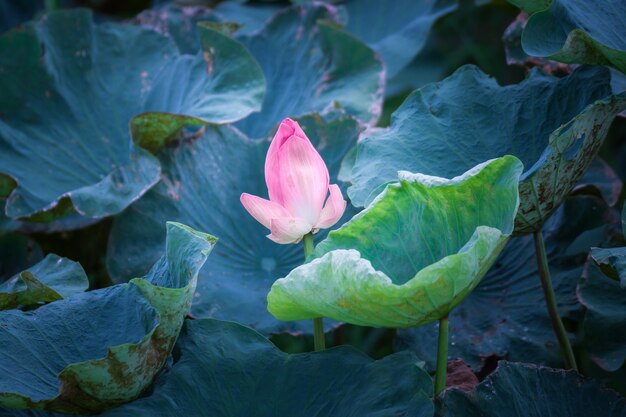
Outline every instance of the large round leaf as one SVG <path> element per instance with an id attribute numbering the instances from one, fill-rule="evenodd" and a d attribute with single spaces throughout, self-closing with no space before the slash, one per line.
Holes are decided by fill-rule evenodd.
<path id="1" fill-rule="evenodd" d="M 32 312 L 13 310 L 0 312 L 0 341 L 3 347 L 0 353 L 0 367 L 5 375 L 13 377 L 0 380 L 0 404 L 6 407 L 44 409 L 72 412 L 94 412 L 137 398 L 150 384 L 163 365 L 175 342 L 190 304 L 199 271 L 215 242 L 214 238 L 177 223 L 168 223 L 165 254 L 154 266 L 145 278 L 135 278 L 129 283 L 72 296 L 46 305 Z"/>
<path id="2" fill-rule="evenodd" d="M 181 55 L 171 40 L 151 30 L 133 26 L 108 23 L 95 25 L 88 11 L 76 10 L 52 13 L 20 30 L 14 30 L 0 37 L 0 172 L 13 178 L 18 183 L 8 198 L 5 210 L 9 217 L 48 220 L 76 211 L 87 217 L 98 218 L 120 212 L 158 181 L 160 168 L 157 160 L 144 150 L 133 145 L 128 127 L 130 121 L 133 138 L 140 145 L 154 152 L 183 126 L 189 124 L 219 123 L 235 121 L 258 109 L 263 96 L 265 83 L 260 69 L 243 45 L 211 29 L 201 29 L 202 51 L 195 55 Z"/>
<path id="3" fill-rule="evenodd" d="M 584 379 L 574 371 L 567 371 L 535 366 L 530 364 L 513 363 L 501 361 L 496 371 L 469 393 L 456 389 L 446 391 L 437 413 L 441 417 L 516 417 L 520 416 L 529 417 L 563 416 L 572 417 L 589 417 L 593 416 L 612 417 L 623 417 L 626 413 L 626 401 L 618 394 L 594 381 Z"/>
<path id="4" fill-rule="evenodd" d="M 511 2 L 532 13 L 522 35 L 522 44 L 524 51 L 530 55 L 548 58 L 559 62 L 610 65 L 626 74 L 626 26 L 623 21 L 623 17 L 626 13 L 626 3 L 619 0 L 604 1 L 600 0 L 540 0 L 510 0 Z"/>
<path id="5" fill-rule="evenodd" d="M 160 156 L 164 169 L 163 181 L 115 220 L 109 242 L 107 261 L 109 273 L 116 279 L 143 274 L 162 253 L 163 223 L 166 219 L 182 221 L 198 229 L 210 231 L 221 239 L 213 255 L 211 264 L 203 270 L 193 302 L 192 313 L 199 317 L 213 317 L 237 321 L 251 326 L 264 333 L 286 330 L 309 330 L 310 323 L 285 324 L 274 319 L 266 310 L 266 296 L 275 279 L 286 274 L 304 261 L 302 245 L 278 245 L 266 238 L 267 230 L 244 210 L 239 200 L 242 192 L 266 197 L 267 190 L 264 178 L 264 163 L 269 140 L 251 140 L 232 127 L 207 128 L 204 135 L 195 140 L 184 140 L 176 147 L 167 148 Z M 361 129 L 354 119 L 342 115 L 328 116 L 324 119 L 315 115 L 299 119 L 303 129 L 320 152 L 329 169 L 331 182 L 335 184 L 342 159 L 354 145 Z M 315 238 L 320 239 L 327 234 L 322 230 Z"/>
<path id="6" fill-rule="evenodd" d="M 434 408 L 430 399 L 432 384 L 429 375 L 416 365 L 415 358 L 408 355 L 394 355 L 378 361 L 373 361 L 361 353 L 347 347 L 336 348 L 324 352 L 289 355 L 280 351 L 261 335 L 238 324 L 211 320 L 187 321 L 175 354 L 179 358 L 170 371 L 161 377 L 152 395 L 104 414 L 108 417 L 129 416 L 145 417 L 179 415 L 243 415 L 251 417 L 262 416 L 320 416 L 327 415 L 351 417 L 384 416 L 391 415 L 432 416 Z"/>
<path id="7" fill-rule="evenodd" d="M 559 348 L 547 311 L 538 271 L 533 237 L 528 235 L 512 238 L 485 277 L 472 293 L 452 311 L 449 317 L 449 330 L 450 334 L 449 357 L 461 358 L 477 372 L 481 370 L 488 358 L 495 357 L 515 361 L 525 361 L 553 366 L 562 366 Z M 610 208 L 597 197 L 579 196 L 567 200 L 543 228 L 543 232 L 552 279 L 561 316 L 571 320 L 578 320 L 583 307 L 576 301 L 576 286 L 591 247 L 605 243 L 614 231 L 615 225 L 605 226 L 605 221 L 612 216 Z M 399 331 L 396 340 L 396 350 L 410 349 L 426 362 L 427 368 L 434 371 L 436 358 L 438 327 L 434 324 Z"/>
<path id="8" fill-rule="evenodd" d="M 250 417 L 281 416 L 316 417 L 321 416 L 366 417 L 401 416 L 432 417 L 435 410 L 431 400 L 432 384 L 430 376 L 416 364 L 416 358 L 407 353 L 397 354 L 375 361 L 350 347 L 339 347 L 317 353 L 287 354 L 280 351 L 269 341 L 254 331 L 235 323 L 204 319 L 186 322 L 174 352 L 175 364 L 159 377 L 151 394 L 144 398 L 104 413 L 102 417 L 127 416 L 139 417 L 204 416 L 245 416 Z M 17 411 L 0 409 L 0 417 L 52 417 L 61 415 L 54 413 Z"/>
<path id="9" fill-rule="evenodd" d="M 217 6 L 210 18 L 224 22 L 230 22 L 243 25 L 243 30 L 236 31 L 234 36 L 246 46 L 259 63 L 267 80 L 267 90 L 261 111 L 248 117 L 236 125 L 247 135 L 254 138 L 263 138 L 282 118 L 299 116 L 314 112 L 323 112 L 338 105 L 345 109 L 348 113 L 364 121 L 375 122 L 380 115 L 384 82 L 382 63 L 373 51 L 365 44 L 346 32 L 337 28 L 338 18 L 335 8 L 319 3 L 285 8 L 273 14 L 272 10 L 278 10 L 275 5 L 251 5 L 226 2 Z M 166 33 L 181 34 L 194 19 L 191 9 L 184 9 L 182 17 L 178 12 L 154 19 L 143 19 L 143 23 Z M 183 43 L 185 49 L 192 50 L 195 46 L 191 37 L 175 35 L 176 40 Z"/>
<path id="10" fill-rule="evenodd" d="M 347 10 L 346 30 L 365 42 L 381 56 L 386 66 L 386 78 L 392 78 L 411 62 L 424 46 L 432 26 L 437 19 L 455 10 L 459 3 L 455 0 L 398 0 L 391 2 L 384 0 L 349 0 L 340 4 Z"/>
<path id="11" fill-rule="evenodd" d="M 90 283 L 80 264 L 53 254 L 49 254 L 41 261 L 0 284 L 0 310 L 12 309 L 21 306 L 26 306 L 58 300 L 86 291 Z"/>
<path id="12" fill-rule="evenodd" d="M 589 352 L 593 361 L 602 368 L 609 371 L 616 371 L 623 366 L 626 360 L 626 286 L 621 286 L 618 280 L 605 276 L 597 266 L 591 264 L 585 277 L 581 281 L 578 287 L 578 297 L 580 301 L 587 309 L 583 322 L 585 339 L 585 346 Z M 626 253 L 622 252 L 616 256 L 622 268 L 626 260 Z M 592 252 L 595 258 L 597 248 Z"/>
<path id="13" fill-rule="evenodd" d="M 412 93 L 393 115 L 391 128 L 369 134 L 359 143 L 349 194 L 355 205 L 364 205 L 371 201 L 388 182 L 394 181 L 399 170 L 449 177 L 456 175 L 485 160 L 507 154 L 515 155 L 524 162 L 525 169 L 520 186 L 521 200 L 515 230 L 517 234 L 538 230 L 575 184 L 597 152 L 615 115 L 626 106 L 626 94 L 595 102 L 610 94 L 609 75 L 607 69 L 582 67 L 566 78 L 558 79 L 535 70 L 526 81 L 519 84 L 502 87 L 475 67 L 466 65 L 444 81 L 429 85 Z"/>
<path id="14" fill-rule="evenodd" d="M 338 29 L 329 21 L 335 20 L 334 9 L 329 6 L 317 4 L 308 6 L 294 6 L 278 13 L 258 32 L 236 37 L 250 50 L 261 66 L 267 80 L 267 91 L 261 111 L 250 116 L 237 124 L 243 132 L 254 138 L 264 137 L 281 119 L 313 112 L 321 112 L 333 107 L 336 103 L 352 115 L 366 122 L 376 122 L 381 112 L 384 77 L 382 64 L 371 49 L 348 33 Z"/>
<path id="15" fill-rule="evenodd" d="M 399 183 L 390 185 L 364 210 L 318 245 L 313 254 L 316 259 L 292 271 L 287 277 L 276 280 L 268 297 L 268 310 L 280 320 L 299 320 L 323 316 L 355 324 L 380 327 L 412 327 L 438 319 L 446 315 L 475 287 L 494 261 L 513 230 L 513 221 L 518 205 L 518 182 L 523 166 L 516 157 L 507 156 L 484 163 L 461 176 L 450 180 L 401 172 Z"/>

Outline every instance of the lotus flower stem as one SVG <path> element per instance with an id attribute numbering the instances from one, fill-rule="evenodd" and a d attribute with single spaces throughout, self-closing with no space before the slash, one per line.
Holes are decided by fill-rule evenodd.
<path id="1" fill-rule="evenodd" d="M 442 391 L 443 391 L 446 385 L 447 364 L 448 350 L 448 336 L 449 334 L 448 317 L 447 315 L 439 320 L 438 348 L 437 353 L 437 357 L 435 381 L 435 398 Z"/>
<path id="2" fill-rule="evenodd" d="M 544 242 L 541 230 L 534 232 L 534 239 L 535 249 L 541 282 L 548 311 L 552 324 L 553 329 L 558 339 L 561 350 L 563 354 L 566 368 L 571 369 L 578 370 L 573 351 L 564 326 L 559 314 L 557 304 L 555 293 L 552 284 Z"/>
<path id="3" fill-rule="evenodd" d="M 325 350 L 325 336 L 324 331 L 323 318 L 319 317 L 313 319 L 314 337 L 314 351 L 320 351 Z M 304 235 L 303 239 L 305 259 L 312 253 L 314 248 L 313 237 L 312 233 L 307 233 L 309 234 Z"/>

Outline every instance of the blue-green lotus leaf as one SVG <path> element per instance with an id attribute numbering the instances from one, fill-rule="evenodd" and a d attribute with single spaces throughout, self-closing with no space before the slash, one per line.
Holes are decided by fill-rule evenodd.
<path id="1" fill-rule="evenodd" d="M 162 253 L 163 222 L 168 219 L 184 222 L 197 229 L 210 231 L 221 239 L 212 256 L 210 265 L 203 269 L 193 302 L 192 315 L 199 317 L 211 317 L 237 321 L 250 326 L 265 334 L 287 330 L 298 331 L 311 331 L 309 323 L 283 323 L 274 319 L 266 310 L 266 296 L 273 282 L 304 262 L 303 245 L 278 245 L 266 238 L 267 230 L 248 214 L 239 201 L 242 192 L 267 197 L 267 190 L 264 178 L 264 165 L 269 139 L 251 140 L 232 127 L 207 128 L 203 136 L 193 140 L 185 140 L 175 147 L 169 147 L 159 154 L 164 170 L 162 182 L 116 219 L 111 232 L 107 254 L 107 268 L 113 279 L 118 281 L 125 277 L 142 275 Z M 361 130 L 358 122 L 351 117 L 338 113 L 325 116 L 313 115 L 297 119 L 329 168 L 331 183 L 336 183 L 342 159 L 354 145 Z M 326 236 L 325 230 L 316 235 L 317 241 Z"/>
<path id="2" fill-rule="evenodd" d="M 241 35 L 252 34 L 262 29 L 268 20 L 277 12 L 286 7 L 280 3 L 243 3 L 236 1 L 225 1 L 221 2 L 213 9 L 216 16 L 223 22 L 233 22 L 240 26 L 236 33 Z"/>
<path id="3" fill-rule="evenodd" d="M 105 417 L 124 416 L 148 417 L 169 415 L 208 416 L 244 415 L 249 417 L 274 416 L 352 416 L 357 417 L 397 415 L 428 417 L 433 416 L 434 408 L 429 397 L 432 393 L 432 383 L 428 374 L 416 365 L 416 358 L 406 354 L 392 355 L 376 362 L 350 347 L 339 347 L 318 353 L 288 354 L 281 352 L 269 341 L 254 331 L 235 323 L 204 319 L 186 322 L 175 352 L 178 359 L 169 372 L 160 377 L 153 393 L 147 397 L 105 413 Z"/>
<path id="4" fill-rule="evenodd" d="M 12 408 L 43 409 L 76 413 L 92 413 L 135 399 L 151 384 L 173 347 L 189 307 L 199 271 L 215 242 L 215 238 L 177 223 L 168 223 L 165 253 L 144 278 L 134 278 L 130 283 L 70 296 L 65 299 L 53 302 L 30 312 L 11 310 L 0 312 L 0 368 L 7 377 L 0 380 L 0 405 Z"/>
<path id="5" fill-rule="evenodd" d="M 626 95 L 610 96 L 609 72 L 602 68 L 582 67 L 567 77 L 559 79 L 533 69 L 528 79 L 519 84 L 502 87 L 476 67 L 464 66 L 444 81 L 431 84 L 413 92 L 393 115 L 390 128 L 367 135 L 359 142 L 348 195 L 356 206 L 366 205 L 390 182 L 395 181 L 399 169 L 450 178 L 485 160 L 507 154 L 516 155 L 525 165 L 520 186 L 520 207 L 516 220 L 515 233 L 521 234 L 538 230 L 576 183 L 597 152 L 615 115 L 626 107 Z"/>
<path id="6" fill-rule="evenodd" d="M 233 122 L 259 109 L 263 97 L 265 82 L 260 68 L 241 44 L 214 30 L 199 28 L 203 50 L 194 55 L 181 55 L 171 39 L 149 29 L 112 23 L 94 24 L 91 14 L 85 9 L 52 13 L 0 37 L 0 172 L 13 178 L 18 184 L 8 197 L 5 211 L 8 217 L 47 221 L 76 212 L 86 217 L 98 218 L 120 212 L 158 181 L 160 170 L 158 160 L 136 144 L 155 152 L 185 125 Z"/>
<path id="7" fill-rule="evenodd" d="M 253 138 L 265 137 L 276 124 L 285 117 L 292 117 L 314 112 L 322 112 L 337 105 L 356 118 L 368 122 L 376 122 L 381 112 L 384 77 L 382 64 L 374 52 L 366 45 L 348 33 L 337 28 L 332 22 L 336 20 L 335 9 L 326 5 L 317 4 L 306 6 L 293 6 L 278 13 L 258 32 L 236 36 L 252 53 L 263 69 L 267 82 L 267 91 L 261 112 L 253 114 L 237 124 L 242 131 Z"/>
<path id="8" fill-rule="evenodd" d="M 538 273 L 533 237 L 526 235 L 511 238 L 492 267 L 477 287 L 449 315 L 450 342 L 449 357 L 461 358 L 476 372 L 480 372 L 491 358 L 497 357 L 511 361 L 529 362 L 558 367 L 563 366 L 559 345 L 548 317 L 543 293 Z M 591 247 L 604 244 L 614 232 L 614 225 L 605 225 L 605 220 L 612 217 L 611 208 L 596 196 L 579 196 L 566 199 L 564 203 L 546 223 L 543 230 L 547 255 L 560 314 L 569 323 L 580 323 L 583 308 L 576 298 L 576 286 Z M 411 350 L 426 363 L 427 370 L 435 371 L 438 330 L 437 323 L 397 331 L 395 350 Z M 576 340 L 574 333 L 568 333 L 574 344 Z"/>
<path id="9" fill-rule="evenodd" d="M 518 205 L 518 183 L 523 167 L 516 157 L 506 156 L 479 165 L 461 176 L 449 180 L 417 174 L 401 173 L 399 183 L 391 184 L 364 210 L 330 235 L 314 249 L 313 259 L 275 282 L 268 296 L 268 310 L 280 320 L 296 320 L 325 317 L 360 325 L 380 327 L 413 327 L 439 319 L 449 313 L 479 282 L 503 248 L 513 229 L 513 222 Z"/>
<path id="10" fill-rule="evenodd" d="M 0 310 L 12 309 L 21 306 L 26 306 L 60 300 L 79 293 L 86 291 L 89 286 L 89 281 L 80 264 L 53 254 L 49 254 L 41 261 L 0 284 Z"/>
<path id="11" fill-rule="evenodd" d="M 626 13 L 626 3 L 619 0 L 604 1 L 600 0 L 508 0 L 532 14 L 522 34 L 522 47 L 527 54 L 566 63 L 574 63 L 610 65 L 626 74 L 626 26 L 623 21 L 623 17 Z"/>
<path id="12" fill-rule="evenodd" d="M 334 7 L 319 3 L 283 8 L 270 16 L 270 10 L 275 9 L 275 5 L 259 5 L 237 4 L 228 2 L 217 6 L 211 18 L 224 22 L 231 22 L 242 25 L 244 30 L 237 30 L 233 36 L 245 45 L 261 66 L 267 82 L 267 90 L 261 111 L 249 116 L 236 125 L 251 138 L 265 138 L 282 118 L 299 116 L 314 112 L 321 113 L 338 106 L 343 108 L 350 114 L 364 121 L 375 122 L 380 115 L 384 78 L 382 62 L 367 45 L 346 32 L 338 28 L 339 17 Z M 166 34 L 183 29 L 173 29 L 174 25 L 187 25 L 186 19 L 168 19 Z M 150 26 L 157 30 L 165 30 L 159 20 L 154 20 Z M 183 43 L 188 50 L 196 47 L 188 40 Z M 245 30 L 251 26 L 255 30 Z"/>
<path id="13" fill-rule="evenodd" d="M 468 393 L 458 389 L 451 389 L 445 392 L 436 415 L 440 417 L 516 417 L 520 416 L 529 417 L 561 416 L 576 417 L 602 416 L 607 417 L 623 417 L 626 413 L 626 402 L 618 393 L 603 386 L 596 381 L 584 378 L 574 371 L 541 367 L 534 365 L 501 361 L 493 374 Z"/>
<path id="14" fill-rule="evenodd" d="M 202 6 L 191 6 L 181 5 L 174 3 L 166 3 L 151 9 L 144 10 L 133 19 L 134 23 L 154 29 L 172 39 L 182 53 L 191 54 L 198 52 L 201 48 L 200 34 L 197 27 L 199 22 L 216 22 L 220 20 L 213 14 L 212 9 Z"/>
<path id="15" fill-rule="evenodd" d="M 611 249 L 605 249 L 593 248 L 592 256 L 596 262 L 600 259 L 611 263 L 611 266 L 600 264 L 600 266 L 590 265 L 585 275 L 579 284 L 577 293 L 580 301 L 586 308 L 583 324 L 585 338 L 584 342 L 592 360 L 603 369 L 609 371 L 616 371 L 622 367 L 626 360 L 626 285 L 624 285 L 624 265 L 626 265 L 626 247 Z M 612 252 L 608 261 L 605 257 L 607 250 Z M 623 281 L 621 286 L 619 278 Z M 610 272 L 605 276 L 605 271 Z"/>
<path id="16" fill-rule="evenodd" d="M 43 254 L 39 245 L 33 240 L 23 235 L 15 233 L 0 232 L 0 283 L 1 283 L 38 262 L 43 259 Z"/>
<path id="17" fill-rule="evenodd" d="M 431 28 L 437 19 L 455 10 L 459 3 L 455 0 L 422 1 L 404 0 L 390 2 L 385 0 L 348 0 L 340 4 L 346 9 L 347 15 L 346 30 L 365 42 L 381 56 L 386 67 L 386 75 L 388 79 L 395 76 L 415 58 L 425 45 Z"/>
<path id="18" fill-rule="evenodd" d="M 101 414 L 104 417 L 236 416 L 257 417 L 280 416 L 317 417 L 322 416 L 363 417 L 403 416 L 432 417 L 435 409 L 431 400 L 432 384 L 430 376 L 417 365 L 417 358 L 405 352 L 374 361 L 351 347 L 343 346 L 316 353 L 288 354 L 282 352 L 260 334 L 239 324 L 208 319 L 186 321 L 174 351 L 175 363 L 168 371 L 159 376 L 150 395 Z M 62 417 L 55 413 L 9 410 L 0 408 L 0 417 Z"/>

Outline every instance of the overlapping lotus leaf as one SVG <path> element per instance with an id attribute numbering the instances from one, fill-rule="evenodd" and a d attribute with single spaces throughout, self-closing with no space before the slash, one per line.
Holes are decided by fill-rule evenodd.
<path id="1" fill-rule="evenodd" d="M 408 355 L 394 355 L 375 362 L 350 347 L 340 347 L 323 352 L 290 355 L 282 352 L 260 334 L 238 324 L 213 320 L 187 321 L 177 348 L 178 360 L 169 372 L 160 379 L 152 395 L 106 413 L 105 417 L 124 416 L 151 417 L 157 415 L 244 415 L 252 417 L 273 415 L 280 416 L 308 416 L 331 415 L 360 417 L 390 415 L 432 416 L 434 407 L 430 399 L 433 384 L 428 374 L 416 365 L 416 359 Z"/>
<path id="2" fill-rule="evenodd" d="M 479 165 L 461 176 L 449 180 L 417 174 L 401 173 L 399 183 L 389 185 L 367 208 L 337 230 L 317 246 L 310 261 L 275 282 L 268 296 L 268 310 L 280 320 L 296 320 L 326 317 L 354 324 L 381 327 L 413 327 L 439 319 L 447 315 L 479 282 L 503 248 L 513 229 L 513 221 L 518 205 L 518 183 L 523 167 L 516 157 L 506 156 Z"/>
<path id="3" fill-rule="evenodd" d="M 233 122 L 258 109 L 263 97 L 265 83 L 260 68 L 241 44 L 216 31 L 200 28 L 203 50 L 194 55 L 181 55 L 170 39 L 150 29 L 112 23 L 94 24 L 90 11 L 74 10 L 50 13 L 38 21 L 4 34 L 0 39 L 0 171 L 17 183 L 8 198 L 5 210 L 8 217 L 47 221 L 75 212 L 87 217 L 98 218 L 120 212 L 158 181 L 160 169 L 157 159 L 132 142 L 152 151 L 157 150 L 185 125 L 196 124 Z"/>
<path id="4" fill-rule="evenodd" d="M 347 417 L 376 417 L 392 415 L 407 415 L 419 417 L 433 417 L 434 407 L 430 398 L 432 394 L 432 383 L 428 374 L 417 365 L 417 359 L 406 352 L 389 356 L 381 360 L 374 361 L 351 347 L 343 346 L 317 353 L 285 354 L 257 332 L 235 323 L 206 319 L 186 321 L 175 349 L 175 362 L 169 371 L 159 376 L 152 394 L 102 414 L 103 417 L 125 416 L 142 417 L 171 416 L 209 416 L 244 415 L 248 417 L 275 416 L 289 416 L 308 417 L 329 415 Z M 56 413 L 8 410 L 0 408 L 0 417 L 61 417 Z"/>
<path id="5" fill-rule="evenodd" d="M 626 12 L 626 5 L 623 1 L 581 0 L 508 0 L 512 3 L 532 14 L 522 34 L 522 46 L 525 52 L 533 56 L 544 57 L 557 61 L 567 63 L 610 65 L 626 74 L 626 27 L 622 19 Z"/>
<path id="6" fill-rule="evenodd" d="M 515 155 L 524 163 L 525 171 L 521 178 L 520 191 L 521 202 L 516 221 L 515 234 L 521 234 L 538 230 L 576 183 L 597 152 L 615 115 L 626 107 L 626 95 L 610 96 L 609 71 L 602 68 L 583 67 L 561 80 L 533 69 L 528 79 L 519 84 L 502 87 L 476 67 L 464 66 L 441 83 L 433 83 L 413 92 L 393 115 L 390 128 L 367 135 L 358 145 L 355 164 L 352 171 L 349 195 L 355 205 L 367 205 L 390 182 L 394 181 L 399 170 L 449 177 L 456 175 L 485 160 L 507 154 Z"/>
<path id="7" fill-rule="evenodd" d="M 246 212 L 239 200 L 241 193 L 246 192 L 254 195 L 268 196 L 264 175 L 264 164 L 270 140 L 251 140 L 233 127 L 208 127 L 201 137 L 191 140 L 183 140 L 178 146 L 165 148 L 159 155 L 164 169 L 162 182 L 114 220 L 106 256 L 109 274 L 118 281 L 124 277 L 142 275 L 162 253 L 163 223 L 166 219 L 181 221 L 197 229 L 209 230 L 221 239 L 213 254 L 210 266 L 204 269 L 193 301 L 192 314 L 198 317 L 212 317 L 236 321 L 250 326 L 265 334 L 287 330 L 310 331 L 310 323 L 282 323 L 274 319 L 266 310 L 266 296 L 274 280 L 286 274 L 304 261 L 302 245 L 278 245 L 266 238 L 268 231 Z M 297 119 L 329 168 L 331 183 L 337 183 L 337 175 L 343 158 L 354 145 L 361 130 L 357 120 L 342 114 L 330 114 L 324 117 L 313 115 Z M 316 241 L 325 237 L 327 231 L 320 231 L 316 236 Z M 349 218 L 355 211 L 348 209 L 344 218 Z"/>
<path id="8" fill-rule="evenodd" d="M 586 274 L 580 282 L 577 291 L 580 302 L 587 308 L 583 323 L 585 337 L 584 342 L 592 360 L 603 369 L 609 371 L 616 371 L 622 367 L 626 360 L 626 285 L 624 285 L 624 265 L 626 265 L 626 248 L 606 249 L 593 248 L 592 256 L 596 262 L 605 260 L 606 251 L 612 251 L 609 261 L 617 269 L 613 269 L 605 264 L 595 265 L 590 265 Z"/>
<path id="9" fill-rule="evenodd" d="M 426 1 L 404 0 L 390 2 L 383 0 L 348 0 L 339 4 L 346 9 L 347 15 L 345 29 L 366 43 L 381 56 L 386 67 L 386 78 L 391 78 L 396 75 L 411 62 L 424 47 L 432 26 L 438 18 L 450 13 L 458 7 L 458 2 L 454 0 L 446 0 Z"/>
<path id="10" fill-rule="evenodd" d="M 21 306 L 27 306 L 59 300 L 86 291 L 89 286 L 89 280 L 80 264 L 53 254 L 49 254 L 41 261 L 0 284 L 0 310 L 12 309 Z"/>
<path id="11" fill-rule="evenodd" d="M 511 238 L 490 270 L 470 295 L 453 310 L 449 317 L 450 344 L 449 357 L 460 358 L 476 372 L 481 372 L 487 362 L 495 357 L 510 361 L 529 362 L 558 367 L 563 366 L 560 349 L 547 312 L 537 266 L 533 237 L 526 235 Z M 591 247 L 605 244 L 614 233 L 617 219 L 605 202 L 594 196 L 576 196 L 567 200 L 547 222 L 543 229 L 546 250 L 560 315 L 570 323 L 580 323 L 583 308 L 577 300 L 576 287 Z M 427 370 L 435 371 L 438 330 L 437 323 L 397 331 L 395 350 L 411 350 L 426 363 Z M 613 218 L 613 224 L 605 224 L 605 220 Z M 574 343 L 576 335 L 568 333 Z"/>
<path id="12" fill-rule="evenodd" d="M 251 138 L 265 138 L 275 124 L 286 117 L 300 116 L 314 112 L 324 112 L 338 105 L 350 114 L 364 121 L 375 122 L 380 115 L 384 82 L 384 73 L 381 61 L 367 45 L 346 32 L 338 28 L 340 18 L 335 7 L 317 2 L 310 4 L 282 8 L 269 4 L 242 4 L 227 2 L 219 5 L 212 11 L 211 19 L 241 25 L 241 29 L 234 32 L 233 37 L 245 45 L 261 66 L 267 82 L 267 90 L 261 111 L 246 118 L 236 125 Z M 158 30 L 167 33 L 179 33 L 194 20 L 193 16 L 180 18 L 177 12 L 162 18 L 142 22 Z M 191 50 L 198 47 L 191 38 L 187 37 L 182 40 L 183 48 Z M 157 17 L 160 9 L 156 9 Z"/>
<path id="13" fill-rule="evenodd" d="M 534 417 L 557 416 L 580 417 L 596 416 L 613 417 L 623 417 L 626 413 L 626 402 L 618 393 L 603 386 L 596 381 L 585 379 L 574 371 L 541 367 L 535 365 L 500 361 L 497 370 L 470 392 L 465 392 L 459 389 L 453 389 L 446 391 L 436 415 L 440 417 L 464 416 L 469 417 L 512 417 L 517 416 Z"/>
<path id="14" fill-rule="evenodd" d="M 323 112 L 338 105 L 351 115 L 363 121 L 375 123 L 381 112 L 384 78 L 382 62 L 368 46 L 345 31 L 338 29 L 334 23 L 338 20 L 335 7 L 321 4 L 303 6 L 293 6 L 274 15 L 260 31 L 240 35 L 236 38 L 245 45 L 260 64 L 267 80 L 267 90 L 261 111 L 251 115 L 236 125 L 249 136 L 255 138 L 265 137 L 279 120 L 314 112 Z"/>
<path id="15" fill-rule="evenodd" d="M 30 312 L 11 310 L 0 312 L 0 367 L 7 378 L 0 380 L 0 405 L 5 407 L 39 409 L 89 414 L 135 399 L 150 385 L 172 349 L 190 305 L 198 274 L 216 239 L 177 223 L 168 223 L 165 255 L 157 262 L 145 278 L 135 278 L 130 283 L 70 296 L 65 299 L 48 304 Z"/>

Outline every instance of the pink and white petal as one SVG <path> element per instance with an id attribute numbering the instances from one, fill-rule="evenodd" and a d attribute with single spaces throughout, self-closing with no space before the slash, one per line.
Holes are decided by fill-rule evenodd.
<path id="1" fill-rule="evenodd" d="M 244 193 L 240 197 L 240 201 L 249 214 L 265 227 L 269 229 L 271 228 L 271 219 L 276 218 L 288 217 L 289 215 L 288 211 L 279 204 L 256 196 Z"/>
<path id="2" fill-rule="evenodd" d="M 265 167 L 265 177 L 270 199 L 282 205 L 282 193 L 280 187 L 279 170 L 280 172 L 278 154 L 280 149 L 286 141 L 294 135 L 302 138 L 306 138 L 306 136 L 300 127 L 298 123 L 286 117 L 281 123 L 271 143 L 266 156 Z"/>
<path id="3" fill-rule="evenodd" d="M 312 227 L 310 223 L 303 219 L 297 218 L 275 218 L 271 220 L 271 226 L 270 228 L 271 234 L 266 236 L 275 242 L 281 244 L 296 243 L 305 235 L 311 231 Z"/>
<path id="4" fill-rule="evenodd" d="M 306 220 L 311 224 L 317 223 L 328 192 L 329 180 L 328 170 L 320 155 L 308 139 L 292 136 L 282 147 L 279 154 L 279 175 L 283 202 L 283 206 L 291 213 L 292 217 L 298 217 Z"/>
<path id="5" fill-rule="evenodd" d="M 314 227 L 319 229 L 323 229 L 331 227 L 340 219 L 345 211 L 347 204 L 343 197 L 339 185 L 333 184 L 329 186 L 330 194 L 322 211 L 318 222 Z"/>

